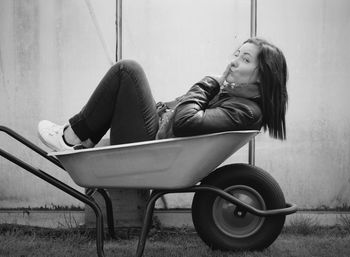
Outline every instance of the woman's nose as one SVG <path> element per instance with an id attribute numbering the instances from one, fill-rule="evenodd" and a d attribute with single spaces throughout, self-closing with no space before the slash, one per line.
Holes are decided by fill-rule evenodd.
<path id="1" fill-rule="evenodd" d="M 238 61 L 236 58 L 231 61 L 231 66 L 236 67 L 238 67 Z"/>

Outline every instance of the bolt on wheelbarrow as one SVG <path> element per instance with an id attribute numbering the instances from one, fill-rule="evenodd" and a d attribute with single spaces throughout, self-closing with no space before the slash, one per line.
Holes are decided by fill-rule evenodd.
<path id="1" fill-rule="evenodd" d="M 285 216 L 296 212 L 297 208 L 295 204 L 286 203 L 281 188 L 271 175 L 258 167 L 246 164 L 230 164 L 219 167 L 224 161 L 256 135 L 259 131 L 231 131 L 197 136 L 166 139 L 70 151 L 47 153 L 7 127 L 0 126 L 0 129 L 58 166 L 67 171 L 77 185 L 90 189 L 94 188 L 103 191 L 109 188 L 124 188 L 151 189 L 152 193 L 147 203 L 143 224 L 136 253 L 137 257 L 143 256 L 147 234 L 151 225 L 154 208 L 156 200 L 166 194 L 194 192 L 192 207 L 192 217 L 194 226 L 201 239 L 213 249 L 228 250 L 261 250 L 273 243 L 282 230 L 285 220 Z M 85 195 L 72 188 L 41 170 L 33 167 L 1 149 L 0 155 L 88 205 L 93 209 L 96 217 L 96 239 L 97 253 L 99 257 L 104 256 L 103 245 L 103 219 L 100 207 L 89 194 Z M 110 231 L 114 232 L 114 228 L 110 227 Z M 109 200 L 106 194 L 105 199 Z M 112 226 L 113 222 L 108 223 Z"/>

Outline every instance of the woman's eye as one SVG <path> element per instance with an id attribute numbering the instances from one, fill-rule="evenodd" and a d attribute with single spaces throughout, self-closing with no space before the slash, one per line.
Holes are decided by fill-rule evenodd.
<path id="1" fill-rule="evenodd" d="M 249 59 L 245 58 L 243 58 L 243 61 L 247 63 L 251 62 L 250 61 Z"/>

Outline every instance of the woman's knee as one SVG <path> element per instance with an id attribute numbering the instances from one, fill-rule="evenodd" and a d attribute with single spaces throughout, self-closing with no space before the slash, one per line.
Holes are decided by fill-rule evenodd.
<path id="1" fill-rule="evenodd" d="M 137 61 L 129 59 L 124 59 L 119 61 L 110 68 L 116 71 L 118 71 L 122 70 L 128 72 L 135 72 L 142 71 L 143 73 L 143 70 L 141 66 Z"/>

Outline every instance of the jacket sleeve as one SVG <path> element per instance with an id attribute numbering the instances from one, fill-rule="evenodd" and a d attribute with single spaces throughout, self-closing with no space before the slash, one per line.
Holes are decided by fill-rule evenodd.
<path id="1" fill-rule="evenodd" d="M 173 125 L 173 132 L 175 136 L 187 136 L 220 132 L 234 130 L 255 129 L 258 121 L 260 117 L 255 115 L 250 107 L 243 102 L 235 101 L 229 99 L 223 102 L 218 106 L 213 108 L 209 108 L 209 103 L 220 90 L 220 86 L 214 78 L 206 77 L 194 85 L 184 96 L 181 102 L 175 110 L 175 115 Z"/>

